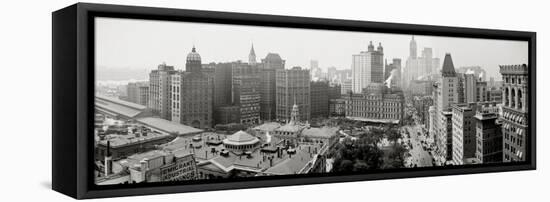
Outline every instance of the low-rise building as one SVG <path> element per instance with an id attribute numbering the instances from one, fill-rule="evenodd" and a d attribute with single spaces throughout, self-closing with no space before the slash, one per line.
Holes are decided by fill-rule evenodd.
<path id="1" fill-rule="evenodd" d="M 113 174 L 108 174 L 98 178 L 96 178 L 96 184 L 120 184 L 152 182 L 180 181 L 187 180 L 194 180 L 198 179 L 196 162 L 192 154 L 183 150 L 172 151 L 156 150 L 145 152 L 132 155 L 127 158 L 118 161 L 113 164 Z"/>
<path id="2" fill-rule="evenodd" d="M 337 98 L 339 99 L 330 99 L 329 102 L 329 115 L 333 117 L 338 117 L 345 116 L 346 104 L 346 99 L 342 98 Z"/>
<path id="3" fill-rule="evenodd" d="M 381 84 L 377 85 L 374 82 L 370 87 L 359 94 L 348 94 L 343 96 L 346 101 L 346 117 L 350 119 L 372 122 L 377 122 L 392 123 L 396 124 L 402 122 L 404 117 L 404 96 L 402 90 L 387 88 Z"/>

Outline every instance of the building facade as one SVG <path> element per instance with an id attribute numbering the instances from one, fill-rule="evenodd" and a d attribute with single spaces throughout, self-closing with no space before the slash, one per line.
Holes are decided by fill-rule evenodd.
<path id="1" fill-rule="evenodd" d="M 169 120 L 171 119 L 171 103 L 172 105 L 171 96 L 171 76 L 176 73 L 173 66 L 169 66 L 164 63 L 160 64 L 156 70 L 152 70 L 149 75 L 149 108 L 151 108 L 153 113 L 159 115 L 161 118 Z"/>
<path id="2" fill-rule="evenodd" d="M 219 107 L 231 105 L 232 101 L 231 99 L 232 77 L 232 71 L 233 63 L 217 63 L 214 68 L 214 92 L 213 96 L 214 108 L 215 112 Z"/>
<path id="3" fill-rule="evenodd" d="M 476 124 L 476 157 L 479 163 L 499 163 L 503 161 L 503 146 L 502 125 L 500 120 L 498 119 L 499 109 L 495 104 L 499 102 L 489 102 L 481 105 L 476 112 L 476 115 L 474 116 Z"/>
<path id="4" fill-rule="evenodd" d="M 401 59 L 397 58 L 392 59 L 392 63 L 388 64 L 387 61 L 385 62 L 384 77 L 385 82 L 388 87 L 398 88 L 402 88 L 401 81 L 402 74 L 401 73 L 402 70 L 401 65 Z"/>
<path id="5" fill-rule="evenodd" d="M 259 123 L 260 119 L 260 72 L 259 66 L 255 64 L 249 64 L 237 62 L 233 63 L 232 72 L 233 79 L 232 84 L 232 103 L 240 108 L 239 111 L 239 122 L 243 124 L 250 124 Z M 250 54 L 254 53 L 253 48 Z"/>
<path id="6" fill-rule="evenodd" d="M 311 118 L 327 118 L 329 114 L 329 85 L 328 81 L 322 80 L 320 81 L 311 81 L 310 85 L 311 93 L 310 91 L 311 99 L 310 97 L 311 105 Z"/>
<path id="7" fill-rule="evenodd" d="M 128 83 L 127 88 L 127 100 L 134 103 L 146 106 L 148 106 L 149 98 L 149 83 L 147 82 L 131 82 L 133 83 Z"/>
<path id="8" fill-rule="evenodd" d="M 311 105 L 310 98 L 310 85 L 309 70 L 303 69 L 300 67 L 294 67 L 291 69 L 278 69 L 276 72 L 276 116 L 277 120 L 284 121 L 289 120 L 292 108 L 296 103 L 300 108 L 300 119 L 304 121 L 310 120 Z"/>
<path id="9" fill-rule="evenodd" d="M 261 76 L 260 89 L 260 116 L 261 120 L 275 120 L 276 118 L 276 70 L 284 70 L 285 66 L 285 60 L 281 59 L 280 55 L 276 53 L 269 53 L 262 61 L 260 72 Z"/>
<path id="10" fill-rule="evenodd" d="M 434 105 L 433 98 L 434 97 L 428 96 L 413 96 L 413 105 L 415 108 L 420 119 L 420 124 L 426 127 L 427 127 L 429 120 L 429 107 Z"/>
<path id="11" fill-rule="evenodd" d="M 353 93 L 344 95 L 346 107 L 345 108 L 345 117 L 352 119 L 373 122 L 399 123 L 403 121 L 404 115 L 404 96 L 402 91 L 398 90 L 393 91 L 389 89 L 381 84 L 379 84 L 376 89 L 372 86 L 364 91 L 363 93 Z"/>
<path id="12" fill-rule="evenodd" d="M 213 99 L 214 83 L 212 75 L 203 73 L 200 55 L 196 51 L 195 47 L 193 47 L 191 52 L 187 55 L 186 64 L 186 71 L 177 73 L 173 75 L 171 85 L 172 93 L 171 97 L 172 101 L 172 115 L 171 120 L 179 123 L 197 128 L 211 128 L 213 123 Z"/>
<path id="13" fill-rule="evenodd" d="M 474 117 L 476 110 L 475 103 L 467 104 L 463 103 L 461 104 L 457 104 L 452 106 L 452 127 L 453 137 L 452 142 L 453 154 L 453 165 L 462 165 L 467 158 L 476 158 L 476 129 Z"/>
<path id="14" fill-rule="evenodd" d="M 412 80 L 422 80 L 422 78 L 426 77 L 433 74 L 437 74 L 440 63 L 439 58 L 433 57 L 432 49 L 427 47 L 422 50 L 422 55 L 418 58 L 417 51 L 418 47 L 416 41 L 413 36 L 410 42 L 409 48 L 410 50 L 409 56 L 406 61 L 405 68 L 403 72 L 403 77 L 402 81 L 404 86 L 408 86 Z"/>
<path id="15" fill-rule="evenodd" d="M 358 54 L 354 54 L 352 57 L 352 89 L 353 93 L 362 93 L 363 89 L 367 87 L 372 83 L 384 83 L 384 74 L 383 70 L 384 66 L 383 55 L 383 48 L 380 43 L 376 50 L 375 49 L 371 41 L 368 46 L 367 51 L 363 51 Z"/>
<path id="16" fill-rule="evenodd" d="M 346 99 L 342 98 L 337 98 L 339 99 L 330 99 L 329 102 L 329 116 L 334 117 L 340 117 L 345 116 L 346 108 Z"/>
<path id="17" fill-rule="evenodd" d="M 500 72 L 503 78 L 503 84 L 502 88 L 503 92 L 503 102 L 502 111 L 503 109 L 501 120 L 503 124 L 502 127 L 502 133 L 504 137 L 503 161 L 506 162 L 521 161 L 525 161 L 526 157 L 526 145 L 529 140 L 527 131 L 528 129 L 528 105 L 529 101 L 528 96 L 528 88 L 527 88 L 529 80 L 528 75 L 528 66 L 524 64 L 522 65 L 500 65 Z"/>
<path id="18" fill-rule="evenodd" d="M 435 133 L 436 153 L 438 157 L 437 159 L 439 164 L 452 160 L 452 123 L 451 119 L 452 117 L 451 108 L 452 104 L 458 103 L 458 79 L 451 56 L 448 52 L 445 56 L 442 69 L 442 76 L 434 87 L 434 95 L 435 117 L 433 120 L 435 122 L 433 123 L 436 130 Z"/>

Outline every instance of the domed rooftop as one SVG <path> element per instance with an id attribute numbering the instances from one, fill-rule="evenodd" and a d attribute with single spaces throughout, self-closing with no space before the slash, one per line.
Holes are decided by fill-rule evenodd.
<path id="1" fill-rule="evenodd" d="M 195 61 L 196 62 L 200 62 L 201 60 L 200 54 L 197 53 L 195 47 L 193 46 L 192 50 L 187 56 L 187 57 L 186 61 L 189 62 Z"/>
<path id="2" fill-rule="evenodd" d="M 234 142 L 241 142 L 250 141 L 255 139 L 257 138 L 249 134 L 248 133 L 241 130 L 228 137 L 227 139 Z"/>
<path id="3" fill-rule="evenodd" d="M 268 54 L 265 59 L 266 60 L 270 62 L 277 62 L 282 61 L 282 60 L 279 54 L 275 53 L 268 53 Z"/>
<path id="4" fill-rule="evenodd" d="M 228 137 L 223 140 L 223 144 L 224 144 L 226 148 L 233 149 L 248 149 L 253 148 L 259 144 L 260 140 L 260 139 L 251 135 L 246 132 L 242 131 L 239 131 Z"/>

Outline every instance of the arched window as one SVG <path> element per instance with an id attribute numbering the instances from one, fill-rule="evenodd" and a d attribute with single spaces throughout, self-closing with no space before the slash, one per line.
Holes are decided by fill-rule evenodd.
<path id="1" fill-rule="evenodd" d="M 511 107 L 516 107 L 515 97 L 516 99 L 515 89 L 512 88 L 511 93 L 511 98 L 510 96 L 511 102 L 510 100 L 511 104 Z"/>
<path id="2" fill-rule="evenodd" d="M 509 92 L 508 88 L 505 88 L 504 91 L 505 91 L 504 94 L 505 106 L 509 106 Z"/>
<path id="3" fill-rule="evenodd" d="M 522 91 L 518 89 L 518 104 L 517 108 L 520 109 L 522 109 L 523 104 L 522 100 L 523 96 L 522 95 Z"/>

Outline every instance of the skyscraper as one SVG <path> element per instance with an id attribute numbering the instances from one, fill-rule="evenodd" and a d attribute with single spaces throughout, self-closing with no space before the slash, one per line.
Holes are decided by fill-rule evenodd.
<path id="1" fill-rule="evenodd" d="M 477 79 L 481 81 L 486 81 L 486 71 L 480 66 L 463 66 L 465 67 L 461 67 L 457 68 L 457 73 L 467 73 L 474 74 Z"/>
<path id="2" fill-rule="evenodd" d="M 401 88 L 401 59 L 397 58 L 394 58 L 391 64 L 388 64 L 387 61 L 385 62 L 384 79 L 387 86 L 391 88 L 391 87 L 396 88 Z"/>
<path id="3" fill-rule="evenodd" d="M 219 107 L 230 105 L 232 101 L 231 98 L 232 76 L 232 69 L 233 63 L 219 63 L 215 65 L 214 76 L 214 111 Z"/>
<path id="4" fill-rule="evenodd" d="M 131 82 L 133 83 L 128 83 L 127 88 L 127 100 L 131 102 L 146 106 L 148 105 L 149 99 L 149 83 L 147 82 Z"/>
<path id="5" fill-rule="evenodd" d="M 453 147 L 453 165 L 460 165 L 464 163 L 466 159 L 471 158 L 475 158 L 476 148 L 476 136 L 475 123 L 474 116 L 476 111 L 476 107 L 475 103 L 467 104 L 463 103 L 461 104 L 457 104 L 452 106 L 452 125 L 453 137 L 452 141 Z"/>
<path id="6" fill-rule="evenodd" d="M 167 120 L 171 120 L 171 98 L 170 100 L 171 92 L 170 90 L 171 86 L 171 75 L 176 73 L 173 66 L 169 66 L 164 63 L 161 63 L 156 70 L 152 70 L 149 75 L 149 106 L 152 110 L 153 113 L 158 115 L 162 118 Z"/>
<path id="7" fill-rule="evenodd" d="M 372 41 L 368 45 L 367 51 L 363 51 L 358 54 L 354 54 L 352 57 L 352 82 L 353 80 L 352 91 L 355 93 L 362 93 L 363 89 L 367 87 L 372 83 L 384 83 L 383 67 L 384 69 L 383 54 L 383 48 L 381 42 L 375 51 Z"/>
<path id="8" fill-rule="evenodd" d="M 314 79 L 321 79 L 322 75 L 322 71 L 319 67 L 319 61 L 317 60 L 311 60 L 310 63 L 310 71 L 311 77 L 309 77 L 313 80 Z"/>
<path id="9" fill-rule="evenodd" d="M 417 44 L 414 38 L 414 37 L 413 35 L 409 45 L 409 54 L 410 58 L 415 59 L 417 56 Z"/>
<path id="10" fill-rule="evenodd" d="M 310 85 L 311 93 L 311 118 L 327 118 L 329 114 L 329 82 L 324 80 L 319 80 L 321 81 L 311 81 Z M 338 95 L 340 95 L 339 93 L 338 91 Z"/>
<path id="11" fill-rule="evenodd" d="M 192 126 L 196 128 L 208 128 L 212 127 L 213 121 L 213 96 L 214 84 L 212 74 L 207 74 L 202 71 L 201 57 L 196 51 L 195 47 L 193 47 L 191 52 L 187 55 L 186 62 L 186 71 L 176 73 L 171 76 L 171 87 L 172 93 L 171 97 L 172 103 L 172 113 L 171 120 L 183 124 Z"/>
<path id="12" fill-rule="evenodd" d="M 295 103 L 299 107 L 300 115 L 300 120 L 305 121 L 309 120 L 311 107 L 310 103 L 310 87 L 309 70 L 298 67 L 294 67 L 291 69 L 280 69 L 276 70 L 276 119 L 282 121 L 286 121 L 290 119 L 289 114 L 290 116 L 292 108 Z"/>
<path id="13" fill-rule="evenodd" d="M 261 78 L 260 87 L 260 114 L 261 120 L 274 120 L 276 117 L 276 70 L 284 70 L 285 62 L 277 53 L 269 53 L 262 61 L 260 69 Z"/>
<path id="14" fill-rule="evenodd" d="M 489 102 L 487 103 L 483 103 L 478 109 L 475 116 L 477 146 L 476 147 L 476 157 L 479 163 L 498 163 L 502 162 L 503 158 L 503 146 L 502 127 L 501 121 L 498 120 L 499 108 L 500 107 L 496 106 L 497 102 Z"/>
<path id="15" fill-rule="evenodd" d="M 249 64 L 237 62 L 234 62 L 232 68 L 232 104 L 239 107 L 239 115 L 240 123 L 247 124 L 251 124 L 260 122 L 260 70 L 256 64 Z"/>
<path id="16" fill-rule="evenodd" d="M 434 58 L 432 48 L 426 47 L 422 50 L 421 58 L 417 56 L 417 44 L 413 36 L 410 42 L 409 47 L 410 52 L 405 65 L 406 65 L 404 70 L 402 80 L 403 86 L 408 86 L 411 81 L 416 80 L 422 80 L 423 78 L 433 74 L 438 74 L 438 69 L 440 62 L 439 58 Z"/>
<path id="17" fill-rule="evenodd" d="M 451 56 L 448 52 L 445 56 L 442 69 L 442 76 L 435 86 L 435 94 L 434 98 L 435 108 L 435 119 L 433 119 L 436 131 L 435 132 L 436 152 L 440 159 L 435 159 L 442 163 L 452 160 L 452 121 L 451 123 L 452 114 L 450 109 L 452 104 L 458 103 L 458 92 L 457 88 L 458 84 L 458 79 Z"/>
<path id="18" fill-rule="evenodd" d="M 503 78 L 503 104 L 501 121 L 503 122 L 502 133 L 504 137 L 503 162 L 524 161 L 526 158 L 526 145 L 529 140 L 527 131 L 528 129 L 528 107 L 529 101 L 527 89 L 528 81 L 528 66 L 524 64 L 522 65 L 500 65 L 500 72 Z"/>

